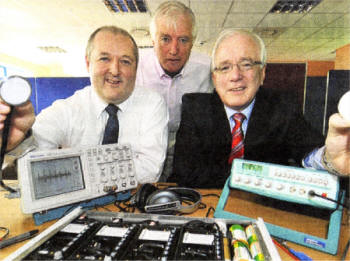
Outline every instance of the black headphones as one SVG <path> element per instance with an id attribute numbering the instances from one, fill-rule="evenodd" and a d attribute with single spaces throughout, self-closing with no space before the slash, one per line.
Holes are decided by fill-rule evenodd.
<path id="1" fill-rule="evenodd" d="M 140 211 L 150 213 L 165 213 L 174 212 L 189 213 L 193 212 L 197 209 L 200 204 L 202 196 L 199 192 L 193 189 L 181 187 L 171 187 L 161 190 L 157 188 L 151 184 L 147 183 L 147 184 L 142 185 L 133 197 L 131 198 L 130 203 L 136 206 Z M 182 204 L 184 202 L 187 204 Z"/>

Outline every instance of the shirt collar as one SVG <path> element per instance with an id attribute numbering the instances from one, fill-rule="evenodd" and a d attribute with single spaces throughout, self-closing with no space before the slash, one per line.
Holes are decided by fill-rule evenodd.
<path id="1" fill-rule="evenodd" d="M 100 98 L 96 91 L 94 86 L 92 86 L 92 105 L 91 105 L 92 107 L 93 105 L 96 110 L 96 116 L 99 118 L 104 111 L 106 107 L 108 104 Z"/>
<path id="2" fill-rule="evenodd" d="M 255 102 L 255 97 L 248 107 L 241 111 L 238 111 L 228 107 L 225 105 L 224 105 L 227 117 L 229 119 L 236 113 L 238 112 L 244 114 L 248 122 L 254 106 Z"/>
<path id="3" fill-rule="evenodd" d="M 95 109 L 96 107 L 97 117 L 101 117 L 102 114 L 105 110 L 106 106 L 108 106 L 108 103 L 103 100 L 97 93 L 94 87 L 92 87 L 93 91 L 92 92 L 92 107 L 93 105 Z M 120 112 L 121 112 L 125 111 L 129 103 L 130 98 L 132 97 L 135 90 L 134 88 L 134 90 L 130 96 L 123 102 L 119 104 L 116 104 L 116 106 L 118 106 Z"/>

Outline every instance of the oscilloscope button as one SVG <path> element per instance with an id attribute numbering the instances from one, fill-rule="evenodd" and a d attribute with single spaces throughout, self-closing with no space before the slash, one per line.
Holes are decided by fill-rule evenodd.
<path id="1" fill-rule="evenodd" d="M 112 159 L 117 160 L 118 158 L 118 156 L 117 152 L 112 152 Z"/>

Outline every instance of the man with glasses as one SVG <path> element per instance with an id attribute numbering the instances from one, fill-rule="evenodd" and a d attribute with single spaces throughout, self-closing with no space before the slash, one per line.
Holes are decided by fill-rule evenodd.
<path id="1" fill-rule="evenodd" d="M 181 122 L 176 139 L 174 163 L 174 178 L 180 186 L 199 187 L 222 187 L 230 174 L 232 161 L 236 158 L 243 158 L 251 160 L 287 165 L 302 165 L 321 169 L 325 167 L 322 162 L 325 158 L 333 163 L 334 168 L 341 174 L 350 174 L 350 148 L 346 147 L 346 138 L 350 140 L 350 123 L 345 123 L 338 114 L 334 116 L 326 142 L 328 148 L 324 150 L 324 137 L 316 132 L 311 127 L 304 119 L 295 100 L 278 92 L 260 87 L 263 83 L 265 77 L 266 63 L 266 52 L 264 44 L 260 37 L 252 33 L 238 30 L 227 30 L 222 33 L 217 40 L 212 53 L 212 78 L 216 92 L 210 94 L 196 93 L 183 95 Z M 335 142 L 339 136 L 344 138 L 342 142 Z M 342 123 L 346 130 L 338 128 Z"/>

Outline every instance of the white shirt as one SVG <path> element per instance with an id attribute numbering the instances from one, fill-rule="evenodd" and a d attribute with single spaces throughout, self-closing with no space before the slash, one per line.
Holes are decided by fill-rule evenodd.
<path id="1" fill-rule="evenodd" d="M 182 96 L 186 93 L 197 92 L 211 92 L 213 89 L 210 78 L 210 58 L 203 54 L 192 52 L 186 64 L 179 74 L 172 78 L 165 73 L 160 64 L 153 48 L 149 49 L 140 49 L 140 57 L 137 72 L 136 85 L 142 86 L 146 88 L 155 90 L 165 98 L 169 112 L 169 148 L 170 154 L 174 154 L 172 152 L 175 141 L 175 135 L 180 123 L 181 113 Z"/>
<path id="2" fill-rule="evenodd" d="M 130 144 L 135 156 L 134 160 L 137 179 L 139 183 L 156 182 L 160 176 L 166 153 L 168 134 L 168 130 L 167 126 L 169 118 L 165 102 L 161 96 L 155 92 L 143 88 L 135 87 L 134 91 L 128 99 L 122 103 L 118 105 L 119 135 L 118 142 L 122 144 Z M 40 149 L 45 149 L 86 146 L 91 146 L 101 144 L 103 139 L 104 131 L 108 118 L 108 113 L 104 110 L 108 104 L 98 96 L 93 87 L 89 86 L 77 91 L 72 96 L 66 99 L 55 101 L 52 105 L 41 112 L 36 118 L 33 128 L 33 134 Z"/>

